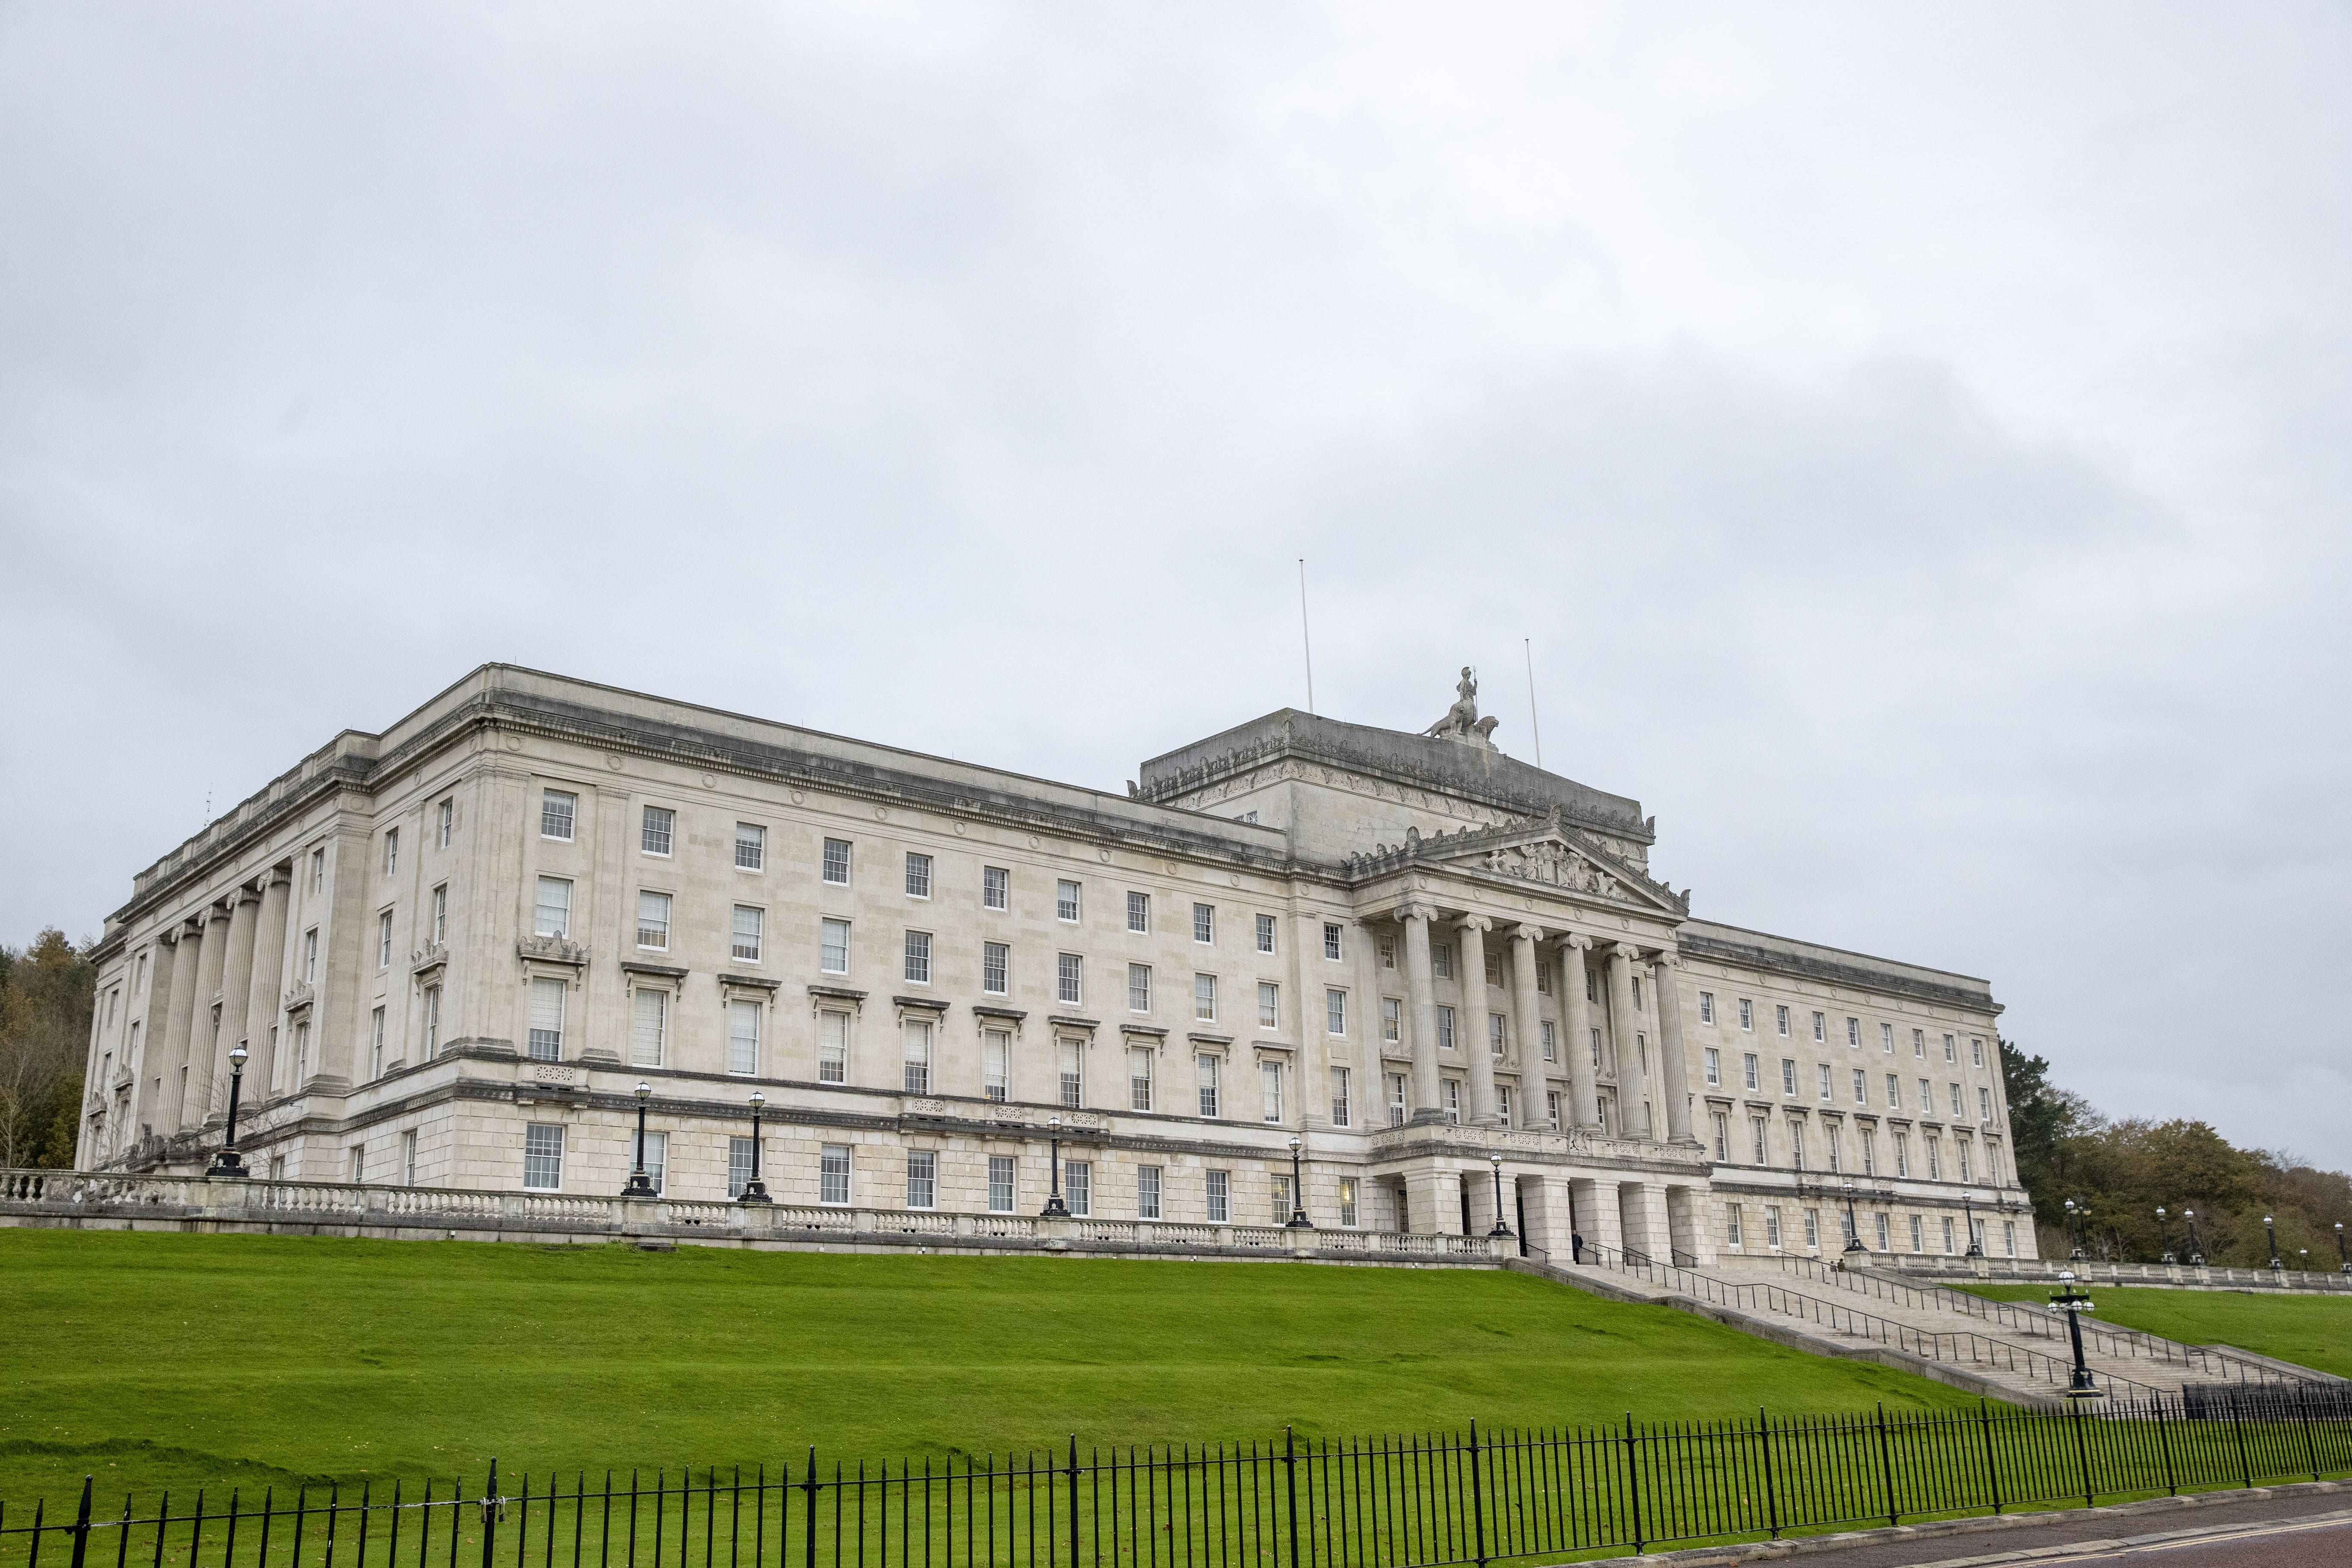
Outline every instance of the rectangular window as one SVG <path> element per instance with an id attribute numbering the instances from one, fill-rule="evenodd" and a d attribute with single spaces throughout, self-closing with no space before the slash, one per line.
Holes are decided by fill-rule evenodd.
<path id="1" fill-rule="evenodd" d="M 1151 968 L 1148 964 L 1129 963 L 1128 972 L 1129 1005 L 1131 1013 L 1147 1016 L 1151 1010 Z"/>
<path id="2" fill-rule="evenodd" d="M 662 1066 L 666 1037 L 668 992 L 654 989 L 635 989 L 633 994 L 633 1008 L 631 1047 L 631 1066 L 657 1067 Z"/>
<path id="3" fill-rule="evenodd" d="M 1276 951 L 1276 919 L 1271 914 L 1259 913 L 1255 917 L 1255 951 L 1262 954 L 1274 954 Z"/>
<path id="4" fill-rule="evenodd" d="M 1334 1067 L 1329 1069 L 1331 1094 L 1331 1125 L 1336 1128 L 1347 1128 L 1352 1125 L 1349 1093 L 1350 1070 L 1343 1067 Z"/>
<path id="5" fill-rule="evenodd" d="M 1917 1104 L 1922 1115 L 1932 1116 L 1935 1112 L 1936 1100 L 1931 1080 L 1922 1078 L 1917 1080 L 1918 1096 Z"/>
<path id="6" fill-rule="evenodd" d="M 1859 1048 L 1860 1041 L 1860 1023 L 1858 1018 L 1850 1016 L 1845 1019 L 1847 1043 L 1850 1048 Z"/>
<path id="7" fill-rule="evenodd" d="M 1729 1117 L 1727 1113 L 1717 1112 L 1712 1115 L 1714 1158 L 1720 1163 L 1728 1163 L 1728 1131 Z"/>
<path id="8" fill-rule="evenodd" d="M 372 1010 L 370 1030 L 371 1054 L 371 1078 L 380 1078 L 385 1069 L 385 1007 L 378 1006 Z"/>
<path id="9" fill-rule="evenodd" d="M 1777 1205 L 1768 1205 L 1766 1209 L 1766 1240 L 1768 1247 L 1778 1250 L 1781 1245 L 1780 1211 Z"/>
<path id="10" fill-rule="evenodd" d="M 1382 1039 L 1386 1044 L 1401 1044 L 1402 1014 L 1402 999 L 1384 996 L 1381 1000 Z"/>
<path id="11" fill-rule="evenodd" d="M 393 957 L 394 910 L 388 909 L 380 912 L 377 948 L 377 968 L 380 972 L 390 968 Z"/>
<path id="12" fill-rule="evenodd" d="M 2014 1258 L 2017 1255 L 2016 1225 L 2012 1222 L 2004 1222 L 2003 1226 L 2006 1256 Z"/>
<path id="13" fill-rule="evenodd" d="M 322 891 L 324 866 L 326 852 L 322 847 L 311 850 L 310 864 L 310 892 L 315 895 Z"/>
<path id="14" fill-rule="evenodd" d="M 1010 1047 L 1011 1031 L 996 1028 L 982 1030 L 984 1097 L 991 1101 L 1002 1103 L 1009 1100 Z"/>
<path id="15" fill-rule="evenodd" d="M 676 816 L 675 810 L 647 805 L 643 808 L 641 829 L 641 851 L 646 854 L 660 857 L 669 857 L 672 853 Z"/>
<path id="16" fill-rule="evenodd" d="M 818 1046 L 818 1079 L 821 1083 L 845 1083 L 849 1014 L 826 1010 L 819 1014 Z"/>
<path id="17" fill-rule="evenodd" d="M 1979 1120 L 1982 1122 L 1990 1124 L 1992 1120 L 1990 1088 L 1979 1087 L 1978 1090 L 1979 1105 Z"/>
<path id="18" fill-rule="evenodd" d="M 1002 911 L 1009 910 L 1010 879 L 1009 869 L 996 867 L 983 867 L 983 909 Z"/>
<path id="19" fill-rule="evenodd" d="M 431 896 L 430 939 L 435 944 L 446 943 L 447 918 L 447 887 L 446 883 L 434 887 Z"/>
<path id="20" fill-rule="evenodd" d="M 1812 1031 L 1812 1038 L 1817 1043 L 1826 1043 L 1826 1015 L 1817 1011 L 1811 1015 Z"/>
<path id="21" fill-rule="evenodd" d="M 1972 1037 L 1970 1041 L 1972 1066 L 1982 1068 L 1985 1064 L 1983 1040 L 1979 1037 Z"/>
<path id="22" fill-rule="evenodd" d="M 1506 1019 L 1503 1015 L 1490 1013 L 1488 1037 L 1491 1056 L 1499 1058 L 1504 1055 L 1507 1047 Z"/>
<path id="23" fill-rule="evenodd" d="M 737 868 L 751 871 L 764 871 L 766 829 L 761 826 L 739 822 L 736 826 L 733 845 L 734 864 Z"/>
<path id="24" fill-rule="evenodd" d="M 1943 1037 L 1944 1051 L 1944 1059 L 1948 1063 L 1957 1063 L 1956 1036 L 1947 1034 Z"/>
<path id="25" fill-rule="evenodd" d="M 905 858 L 905 892 L 908 897 L 925 899 L 930 898 L 932 869 L 932 858 L 929 855 L 908 852 Z"/>
<path id="26" fill-rule="evenodd" d="M 846 886 L 850 883 L 852 847 L 850 841 L 827 837 L 822 843 L 822 880 L 828 884 Z"/>
<path id="27" fill-rule="evenodd" d="M 730 1136 L 728 1143 L 728 1195 L 730 1202 L 739 1199 L 751 1178 L 753 1140 L 747 1136 Z"/>
<path id="28" fill-rule="evenodd" d="M 453 797 L 439 802 L 436 811 L 436 847 L 445 849 L 450 847 L 454 837 L 455 803 Z"/>
<path id="29" fill-rule="evenodd" d="M 1961 1119 L 1964 1115 L 1962 1095 L 1962 1087 L 1958 1083 L 1948 1085 L 1948 1100 L 1951 1116 L 1956 1120 Z"/>
<path id="30" fill-rule="evenodd" d="M 1808 1208 L 1802 1211 L 1804 1243 L 1808 1249 L 1817 1249 L 1819 1245 L 1819 1210 Z"/>
<path id="31" fill-rule="evenodd" d="M 394 827 L 386 830 L 384 837 L 384 873 L 387 877 L 396 875 L 398 856 L 399 828 Z"/>
<path id="32" fill-rule="evenodd" d="M 1555 1024 L 1549 1020 L 1542 1020 L 1540 1024 L 1541 1058 L 1544 1062 L 1550 1063 L 1559 1061 Z"/>
<path id="33" fill-rule="evenodd" d="M 295 1027 L 295 1066 L 294 1085 L 298 1089 L 307 1083 L 309 1061 L 308 1051 L 311 1026 L 307 1020 L 297 1024 Z"/>
<path id="34" fill-rule="evenodd" d="M 1699 1019 L 1702 1024 L 1712 1024 L 1716 1022 L 1714 997 L 1711 992 L 1701 991 L 1699 994 Z"/>
<path id="35" fill-rule="evenodd" d="M 1832 1081 L 1832 1070 L 1826 1063 L 1818 1066 L 1818 1099 L 1823 1102 L 1829 1102 L 1833 1099 Z"/>
<path id="36" fill-rule="evenodd" d="M 413 1187 L 416 1184 L 418 1136 L 416 1131 L 410 1131 L 404 1133 L 402 1139 L 402 1163 L 404 1184 Z"/>
<path id="37" fill-rule="evenodd" d="M 820 921 L 820 972 L 831 974 L 847 974 L 849 970 L 851 926 L 849 921 L 825 918 Z"/>
<path id="38" fill-rule="evenodd" d="M 1801 1172 L 1807 1168 L 1805 1156 L 1803 1136 L 1803 1123 L 1792 1121 L 1788 1125 L 1791 1159 L 1791 1168 Z"/>
<path id="39" fill-rule="evenodd" d="M 1213 1055 L 1203 1054 L 1195 1057 L 1198 1094 L 1199 1116 L 1207 1119 L 1217 1119 L 1220 1114 L 1220 1058 Z"/>
<path id="40" fill-rule="evenodd" d="M 1193 941 L 1197 943 L 1214 943 L 1214 906 L 1203 903 L 1194 903 L 1192 908 Z"/>
<path id="41" fill-rule="evenodd" d="M 1339 962 L 1343 961 L 1343 943 L 1342 926 L 1335 922 L 1324 922 L 1322 928 L 1324 955 L 1327 961 Z"/>
<path id="42" fill-rule="evenodd" d="M 1742 1031 L 1753 1032 L 1753 1005 L 1750 999 L 1739 998 L 1738 1004 L 1738 1026 Z"/>
<path id="43" fill-rule="evenodd" d="M 1715 1047 L 1706 1047 L 1704 1052 L 1705 1081 L 1711 1086 L 1719 1086 L 1721 1082 L 1720 1059 L 1719 1050 Z"/>
<path id="44" fill-rule="evenodd" d="M 1601 1067 L 1601 1032 L 1600 1028 L 1594 1027 L 1590 1030 L 1589 1049 L 1591 1063 L 1597 1069 Z"/>
<path id="45" fill-rule="evenodd" d="M 1894 1029 L 1893 1025 L 1882 1022 L 1881 1026 L 1881 1038 L 1883 1054 L 1892 1054 L 1894 1050 Z"/>
<path id="46" fill-rule="evenodd" d="M 1864 1174 L 1873 1176 L 1876 1175 L 1875 1143 L 1874 1131 L 1870 1126 L 1864 1126 L 1859 1131 Z"/>
<path id="47" fill-rule="evenodd" d="M 1782 1092 L 1785 1098 L 1793 1098 L 1797 1095 L 1796 1063 L 1792 1058 L 1784 1058 L 1782 1062 Z"/>
<path id="48" fill-rule="evenodd" d="M 1079 921 L 1081 913 L 1081 900 L 1080 885 L 1076 881 L 1064 879 L 1056 882 L 1056 918 L 1062 921 L 1074 922 Z"/>
<path id="49" fill-rule="evenodd" d="M 424 1059 L 432 1061 L 437 1055 L 442 987 L 436 985 L 424 988 L 422 999 Z"/>
<path id="50" fill-rule="evenodd" d="M 1132 933 L 1148 933 L 1150 930 L 1150 897 L 1147 893 L 1129 890 L 1126 896 L 1126 929 Z"/>
<path id="51" fill-rule="evenodd" d="M 1922 1216 L 1916 1215 L 1908 1216 L 1908 1226 L 1911 1248 L 1914 1252 L 1924 1252 L 1923 1227 Z"/>
<path id="52" fill-rule="evenodd" d="M 1874 1217 L 1878 1250 L 1883 1253 L 1891 1251 L 1890 1216 L 1885 1213 L 1878 1213 Z"/>
<path id="53" fill-rule="evenodd" d="M 668 947 L 671 900 L 669 895 L 656 892 L 641 891 L 638 898 L 636 943 L 640 949 L 665 950 Z"/>
<path id="54" fill-rule="evenodd" d="M 1223 1170 L 1211 1170 L 1204 1173 L 1204 1190 L 1206 1215 L 1209 1223 L 1221 1225 L 1230 1222 L 1230 1184 L 1229 1173 Z"/>
<path id="55" fill-rule="evenodd" d="M 1454 978 L 1454 947 L 1451 942 L 1433 942 L 1431 945 L 1431 954 L 1433 972 L 1436 977 L 1449 979 Z"/>
<path id="56" fill-rule="evenodd" d="M 1898 1075 L 1890 1073 L 1885 1076 L 1886 1107 L 1890 1111 L 1901 1110 L 1902 1107 L 1900 1096 L 1900 1080 Z"/>
<path id="57" fill-rule="evenodd" d="M 542 793 L 541 835 L 546 838 L 568 842 L 574 838 L 577 802 L 576 794 L 549 789 Z M 322 860 L 322 851 L 313 865 Z"/>
<path id="58" fill-rule="evenodd" d="M 1512 1112 L 1510 1090 L 1507 1086 L 1497 1085 L 1495 1090 L 1498 1126 L 1508 1128 L 1514 1125 Z"/>
<path id="59" fill-rule="evenodd" d="M 994 1214 L 1011 1214 L 1015 1205 L 1015 1162 L 1013 1156 L 991 1155 L 988 1163 L 988 1212 Z"/>
<path id="60" fill-rule="evenodd" d="M 1403 1125 L 1408 1116 L 1407 1090 L 1407 1078 L 1402 1074 L 1391 1074 L 1387 1076 L 1388 1090 L 1388 1121 L 1391 1126 Z"/>
<path id="61" fill-rule="evenodd" d="M 1545 1097 L 1548 1126 L 1554 1131 L 1560 1131 L 1562 1127 L 1561 1115 L 1561 1095 L 1556 1091 L 1547 1091 Z"/>
<path id="62" fill-rule="evenodd" d="M 1378 939 L 1377 951 L 1381 969 L 1394 971 L 1397 966 L 1397 953 L 1395 938 L 1391 935 L 1382 935 Z M 1270 920 L 1270 917 L 1259 917 L 1263 920 Z"/>
<path id="63" fill-rule="evenodd" d="M 315 927 L 304 933 L 301 979 L 306 983 L 316 983 L 318 964 L 319 933 Z"/>
<path id="64" fill-rule="evenodd" d="M 528 1125 L 526 1131 L 523 1185 L 526 1190 L 553 1192 L 561 1189 L 565 1130 L 559 1124 L 534 1124 Z"/>
<path id="65" fill-rule="evenodd" d="M 1759 1069 L 1759 1059 L 1757 1055 L 1751 1053 L 1744 1055 L 1744 1085 L 1748 1091 L 1756 1092 L 1760 1090 Z"/>
<path id="66" fill-rule="evenodd" d="M 573 885 L 569 879 L 540 877 L 537 883 L 534 931 L 537 935 L 567 938 Z"/>
<path id="67" fill-rule="evenodd" d="M 1343 1177 L 1339 1182 L 1339 1223 L 1342 1228 L 1353 1228 L 1359 1226 L 1358 1186 L 1356 1178 Z"/>
<path id="68" fill-rule="evenodd" d="M 822 1205 L 848 1205 L 851 1195 L 851 1146 L 845 1144 L 824 1144 L 821 1149 L 820 1184 L 819 1201 Z"/>
<path id="69" fill-rule="evenodd" d="M 1727 1244 L 1733 1247 L 1743 1247 L 1743 1212 L 1741 1205 L 1735 1202 L 1727 1205 Z"/>
<path id="70" fill-rule="evenodd" d="M 1139 1219 L 1156 1220 L 1162 1217 L 1162 1168 L 1154 1164 L 1137 1167 L 1137 1212 Z"/>
<path id="71" fill-rule="evenodd" d="M 1057 1001 L 1062 1005 L 1076 1005 L 1082 1004 L 1082 958 L 1077 954 L 1062 953 L 1057 955 Z"/>
<path id="72" fill-rule="evenodd" d="M 1449 1123 L 1458 1123 L 1461 1119 L 1461 1080 L 1453 1079 L 1445 1079 L 1442 1081 L 1443 1089 L 1444 1110 Z"/>
<path id="73" fill-rule="evenodd" d="M 728 1071 L 734 1074 L 751 1075 L 758 1071 L 761 1005 L 754 1001 L 738 1000 L 730 1003 L 728 1008 Z"/>
<path id="74" fill-rule="evenodd" d="M 1452 1049 L 1455 1047 L 1454 1030 L 1454 1009 L 1448 1005 L 1440 1005 L 1435 1008 L 1438 1045 L 1441 1049 Z"/>
<path id="75" fill-rule="evenodd" d="M 1775 1009 L 1777 1035 L 1780 1037 L 1790 1037 L 1790 1009 L 1785 1005 L 1776 1005 Z"/>
<path id="76" fill-rule="evenodd" d="M 1915 1027 L 1912 1031 L 1915 1058 L 1925 1059 L 1925 1030 Z"/>
<path id="77" fill-rule="evenodd" d="M 1332 1037 L 1344 1037 L 1347 1032 L 1347 992 L 1339 989 L 1327 989 L 1327 1034 Z"/>
<path id="78" fill-rule="evenodd" d="M 1289 1177 L 1286 1174 L 1276 1174 L 1271 1178 L 1269 1224 L 1278 1226 L 1286 1224 L 1292 1212 Z"/>
<path id="79" fill-rule="evenodd" d="M 1965 1138 L 1958 1138 L 1955 1142 L 1956 1165 L 1958 1178 L 1963 1184 L 1971 1181 L 1971 1142 Z"/>
<path id="80" fill-rule="evenodd" d="M 929 1093 L 932 1026 L 928 1020 L 907 1019 L 902 1026 L 903 1051 L 902 1089 L 905 1093 L 921 1095 Z"/>
<path id="81" fill-rule="evenodd" d="M 907 1156 L 906 1206 L 910 1209 L 930 1209 L 936 1205 L 937 1182 L 937 1154 L 930 1151 L 909 1151 Z"/>
<path id="82" fill-rule="evenodd" d="M 1857 1106 L 1867 1106 L 1867 1073 L 1863 1069 L 1853 1069 L 1852 1083 L 1853 1100 Z"/>
<path id="83" fill-rule="evenodd" d="M 1955 1252 L 1954 1240 L 1954 1221 L 1948 1215 L 1941 1219 L 1940 1227 L 1943 1251 L 1948 1255 Z"/>
<path id="84" fill-rule="evenodd" d="M 1064 1037 L 1057 1040 L 1059 1100 L 1062 1106 L 1075 1108 L 1083 1105 L 1083 1063 L 1085 1042 L 1076 1038 Z"/>
<path id="85" fill-rule="evenodd" d="M 1909 1174 L 1908 1137 L 1905 1132 L 1897 1131 L 1893 1134 L 1895 1161 L 1895 1173 L 1898 1178 L 1907 1178 Z"/>
<path id="86" fill-rule="evenodd" d="M 1132 1110 L 1149 1112 L 1153 1109 L 1152 1095 L 1152 1074 L 1154 1053 L 1150 1047 L 1131 1047 L 1129 1051 L 1130 1094 L 1130 1107 Z"/>
<path id="87" fill-rule="evenodd" d="M 1089 1162 L 1065 1162 L 1063 1182 L 1067 1206 L 1073 1216 L 1086 1216 L 1091 1215 L 1091 1167 Z"/>
<path id="88" fill-rule="evenodd" d="M 1539 995 L 1552 994 L 1552 963 L 1549 959 L 1539 957 L 1535 965 L 1537 990 Z"/>
<path id="89" fill-rule="evenodd" d="M 1766 1118 L 1753 1117 L 1750 1121 L 1752 1154 L 1752 1163 L 1760 1168 L 1768 1163 L 1768 1133 Z"/>
<path id="90" fill-rule="evenodd" d="M 761 960 L 763 947 L 764 912 L 757 907 L 737 905 L 732 911 L 730 953 L 735 961 L 755 963 Z"/>
<path id="91" fill-rule="evenodd" d="M 984 994 L 993 995 L 1009 994 L 1009 944 L 999 942 L 983 942 L 982 953 L 982 985 Z"/>
<path id="92" fill-rule="evenodd" d="M 908 930 L 904 934 L 903 978 L 908 984 L 929 984 L 931 973 L 931 933 Z"/>
<path id="93" fill-rule="evenodd" d="M 1927 1179 L 1934 1181 L 1941 1181 L 1940 1139 L 1931 1135 L 1923 1139 L 1927 1157 Z"/>

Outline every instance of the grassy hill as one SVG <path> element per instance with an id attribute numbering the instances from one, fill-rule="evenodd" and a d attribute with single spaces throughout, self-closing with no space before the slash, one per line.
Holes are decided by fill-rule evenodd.
<path id="1" fill-rule="evenodd" d="M 2089 1286 L 2096 1319 L 2191 1344 L 2223 1343 L 2352 1378 L 2352 1298 L 2105 1286 Z M 2052 1288 L 2047 1285 L 1971 1284 L 1962 1288 L 1994 1300 L 2047 1302 Z"/>
<path id="2" fill-rule="evenodd" d="M 478 1473 L 492 1454 L 510 1471 L 756 1461 L 818 1447 L 840 1458 L 1010 1452 L 1061 1440 L 1211 1442 L 1297 1428 L 1337 1436 L 1491 1424 L 1567 1424 L 1649 1418 L 1973 1404 L 1957 1391 L 1895 1371 L 1794 1352 L 1669 1309 L 1619 1305 L 1524 1276 L 1474 1271 L 1257 1264 L 824 1255 L 78 1232 L 0 1228 L 0 1298 L 10 1351 L 0 1382 L 0 1501 L 66 1496 L 89 1470 L 110 1490 Z"/>

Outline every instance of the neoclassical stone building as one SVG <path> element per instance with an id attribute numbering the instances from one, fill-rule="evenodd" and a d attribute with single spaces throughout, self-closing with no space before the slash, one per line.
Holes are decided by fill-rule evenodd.
<path id="1" fill-rule="evenodd" d="M 223 1137 L 232 1050 L 246 1048 L 238 1142 L 256 1177 L 610 1195 L 628 1181 L 642 1103 L 650 1180 L 669 1195 L 728 1199 L 751 1175 L 752 1095 L 763 1096 L 760 1173 L 779 1203 L 1034 1215 L 1057 1184 L 1076 1214 L 1210 1225 L 1279 1225 L 1301 1207 L 1317 1227 L 1483 1234 L 1496 1219 L 1565 1261 L 1571 1237 L 1660 1255 L 1839 1251 L 1848 1200 L 1874 1251 L 1961 1251 L 1972 1213 L 1993 1257 L 2037 1250 L 2009 1160 L 1991 995 L 1983 981 L 1699 921 L 1650 867 L 1656 826 L 1634 802 L 1539 770 L 1496 751 L 1467 672 L 1447 717 L 1413 735 L 1283 710 L 1148 762 L 1122 795 L 1073 787 L 498 664 L 478 669 L 379 735 L 347 731 L 143 872 L 106 929 L 80 1162 L 86 1169 L 200 1171 Z"/>

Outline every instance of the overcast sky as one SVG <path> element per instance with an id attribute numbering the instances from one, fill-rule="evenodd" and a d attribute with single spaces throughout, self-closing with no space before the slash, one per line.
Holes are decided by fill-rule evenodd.
<path id="1" fill-rule="evenodd" d="M 1172 6 L 6 4 L 0 16 L 0 940 L 96 932 L 139 869 L 342 727 L 378 730 L 483 660 L 506 660 L 1117 791 L 1143 758 L 1305 697 L 1295 559 L 1307 557 L 1320 711 L 1412 730 L 1444 712 L 1456 666 L 1476 663 L 1507 752 L 1534 755 L 1521 638 L 1531 645 L 1545 763 L 1657 815 L 1655 865 L 1706 917 L 1990 977 L 2011 1034 L 2113 1114 L 2210 1118 L 2231 1139 L 2349 1165 L 2347 497 L 2352 490 L 2352 13 L 2342 6 Z"/>

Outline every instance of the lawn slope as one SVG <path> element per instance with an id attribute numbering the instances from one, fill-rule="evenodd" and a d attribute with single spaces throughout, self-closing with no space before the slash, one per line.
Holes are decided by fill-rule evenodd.
<path id="1" fill-rule="evenodd" d="M 1336 1436 L 1486 1424 L 1562 1424 L 1661 1418 L 1974 1403 L 1955 1390 L 1893 1370 L 1794 1352 L 1670 1309 L 1621 1305 L 1524 1276 L 1488 1272 L 1297 1265 L 836 1255 L 108 1233 L 0 1229 L 0 1298 L 9 1345 L 0 1404 L 0 1500 L 63 1496 L 94 1469 L 103 1489 L 460 1473 L 476 1478 L 491 1454 L 509 1470 L 771 1461 L 816 1446 L 835 1458 L 1010 1452 L 1078 1435 L 1084 1442 L 1204 1442 L 1298 1430 Z"/>

